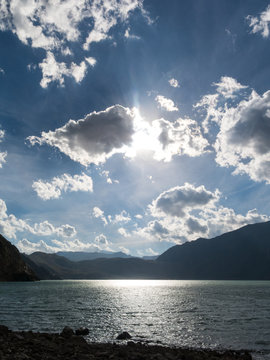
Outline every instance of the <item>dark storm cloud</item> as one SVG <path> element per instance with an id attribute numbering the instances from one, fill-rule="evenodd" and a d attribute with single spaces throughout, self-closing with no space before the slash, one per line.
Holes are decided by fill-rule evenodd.
<path id="1" fill-rule="evenodd" d="M 121 148 L 125 145 L 129 145 L 132 141 L 132 136 L 134 133 L 133 123 L 134 115 L 131 110 L 120 105 L 115 105 L 108 108 L 104 111 L 90 113 L 83 119 L 76 121 L 70 120 L 64 126 L 53 131 L 43 132 L 40 137 L 34 136 L 27 137 L 32 145 L 37 144 L 41 145 L 46 144 L 56 147 L 62 152 L 69 156 L 73 160 L 78 162 L 86 166 L 92 163 L 99 163 L 103 162 L 115 152 L 121 152 Z"/>

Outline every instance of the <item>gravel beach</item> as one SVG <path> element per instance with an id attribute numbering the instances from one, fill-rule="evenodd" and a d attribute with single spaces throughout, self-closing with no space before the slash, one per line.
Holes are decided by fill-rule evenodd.
<path id="1" fill-rule="evenodd" d="M 245 351 L 235 351 L 227 350 L 221 351 L 207 350 L 203 349 L 199 350 L 180 348 L 166 347 L 158 345 L 149 345 L 138 343 L 128 340 L 124 344 L 114 343 L 89 343 L 80 335 L 76 335 L 72 329 L 65 329 L 60 333 L 34 333 L 30 331 L 25 332 L 11 331 L 5 326 L 0 326 L 0 360 L 86 360 L 103 359 L 160 360 L 166 359 L 171 360 L 181 359 L 182 360 L 204 360 L 208 359 L 213 360 L 252 360 L 251 355 Z"/>

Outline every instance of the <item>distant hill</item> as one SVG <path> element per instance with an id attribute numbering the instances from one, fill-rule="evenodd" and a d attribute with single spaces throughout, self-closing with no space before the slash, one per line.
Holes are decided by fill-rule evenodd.
<path id="1" fill-rule="evenodd" d="M 57 254 L 48 254 L 37 252 L 27 256 L 36 266 L 49 274 L 48 278 L 54 277 L 64 279 L 182 279 L 251 280 L 270 280 L 270 222 L 266 222 L 247 226 L 211 239 L 201 239 L 174 246 L 166 251 L 155 260 L 128 257 L 124 258 L 100 258 L 75 262 Z"/>
<path id="2" fill-rule="evenodd" d="M 270 280 L 270 222 L 265 222 L 246 226 L 234 231 L 226 233 L 211 239 L 205 239 L 201 238 L 195 241 L 185 243 L 182 245 L 177 245 L 169 249 L 158 257 L 157 261 L 161 263 L 167 263 L 169 273 L 171 278 L 180 279 L 223 279 Z"/>
<path id="3" fill-rule="evenodd" d="M 1 235 L 0 236 L 0 281 L 31 281 L 38 280 L 37 276 L 34 273 L 30 267 L 25 263 L 16 247 L 13 245 Z"/>
<path id="4" fill-rule="evenodd" d="M 122 252 L 76 252 L 66 251 L 56 252 L 57 255 L 62 256 L 72 261 L 76 261 L 93 260 L 99 258 L 129 258 L 133 257 Z"/>

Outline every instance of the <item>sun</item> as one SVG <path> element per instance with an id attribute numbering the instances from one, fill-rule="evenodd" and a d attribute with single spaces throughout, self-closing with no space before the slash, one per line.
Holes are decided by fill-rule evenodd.
<path id="1" fill-rule="evenodd" d="M 133 108 L 134 116 L 134 133 L 132 137 L 132 142 L 126 151 L 126 155 L 130 157 L 135 157 L 138 153 L 143 152 L 155 152 L 159 150 L 160 146 L 160 142 L 158 140 L 160 130 L 152 126 L 152 124 L 148 122 L 143 119 L 138 108 Z"/>

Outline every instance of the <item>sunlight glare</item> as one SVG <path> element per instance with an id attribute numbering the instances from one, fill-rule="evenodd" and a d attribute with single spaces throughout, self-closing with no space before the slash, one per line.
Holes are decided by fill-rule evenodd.
<path id="1" fill-rule="evenodd" d="M 160 132 L 157 128 L 152 126 L 146 121 L 141 116 L 138 108 L 132 108 L 135 114 L 134 123 L 134 128 L 135 132 L 132 138 L 132 143 L 126 152 L 126 155 L 130 157 L 135 157 L 139 152 L 148 151 L 154 152 L 158 151 L 160 147 L 160 142 L 159 144 L 158 137 Z"/>

